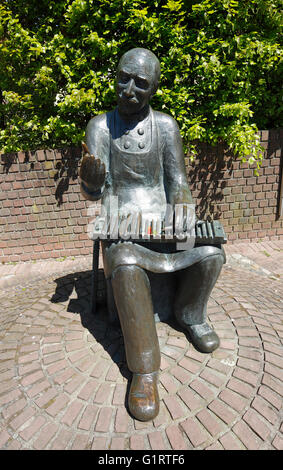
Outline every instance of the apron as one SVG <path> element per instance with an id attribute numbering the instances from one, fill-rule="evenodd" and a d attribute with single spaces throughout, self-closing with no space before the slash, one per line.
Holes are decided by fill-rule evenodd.
<path id="1" fill-rule="evenodd" d="M 142 213 L 143 217 L 154 218 L 159 217 L 164 218 L 166 210 L 166 197 L 164 184 L 163 155 L 159 132 L 152 109 L 150 109 L 145 136 L 139 136 L 136 131 L 136 139 L 128 149 L 123 146 L 123 138 L 125 140 L 120 128 L 117 109 L 110 115 L 110 147 L 109 170 L 109 188 L 107 197 L 117 197 L 118 201 L 119 215 L 127 215 L 134 212 Z M 138 145 L 145 145 L 145 150 L 138 149 Z M 144 143 L 145 139 L 150 140 L 149 144 Z M 138 128 L 143 127 L 143 122 L 137 127 Z M 136 152 L 134 148 L 136 143 Z"/>
<path id="2" fill-rule="evenodd" d="M 129 149 L 122 148 L 122 133 L 118 123 L 117 109 L 109 116 L 110 132 L 110 148 L 109 171 L 108 190 L 102 203 L 106 205 L 108 196 L 118 196 L 119 213 L 129 214 L 135 211 L 140 212 L 149 217 L 164 217 L 166 210 L 166 194 L 164 185 L 163 150 L 158 127 L 152 110 L 150 107 L 149 124 L 151 142 L 144 152 L 134 152 Z M 178 252 L 175 243 L 137 243 L 120 241 L 116 242 L 102 241 L 105 277 L 110 278 L 112 273 L 118 266 L 127 265 L 135 265 L 154 273 L 165 273 L 178 271 L 195 264 L 210 256 L 222 254 L 225 263 L 225 253 L 221 247 L 209 246 L 196 247 L 191 250 Z M 108 208 L 110 204 L 108 200 Z"/>

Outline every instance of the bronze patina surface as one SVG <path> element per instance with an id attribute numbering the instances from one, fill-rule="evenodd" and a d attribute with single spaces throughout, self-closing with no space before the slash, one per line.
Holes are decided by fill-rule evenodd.
<path id="1" fill-rule="evenodd" d="M 126 216 L 131 213 L 141 213 L 149 219 L 164 218 L 167 205 L 194 204 L 187 181 L 181 137 L 176 121 L 170 116 L 152 109 L 149 104 L 158 86 L 160 74 L 160 65 L 156 56 L 146 49 L 135 48 L 123 55 L 118 65 L 116 85 L 117 95 L 117 106 L 113 111 L 93 117 L 88 124 L 86 132 L 87 153 L 83 159 L 80 171 L 81 190 L 84 197 L 93 201 L 100 199 L 107 212 L 111 210 L 111 198 L 118 198 L 119 214 Z M 154 248 L 150 244 L 119 240 L 102 242 L 105 275 L 111 292 L 108 296 L 110 308 L 117 310 L 123 333 L 128 366 L 133 375 L 129 397 L 129 410 L 135 418 L 144 421 L 152 420 L 158 413 L 159 403 L 157 382 L 160 363 L 160 353 L 154 318 L 155 304 L 158 294 L 152 290 L 149 278 L 156 275 L 163 276 L 169 273 L 174 281 L 174 297 L 172 301 L 172 310 L 181 327 L 187 331 L 193 344 L 199 351 L 209 353 L 219 346 L 219 337 L 206 321 L 206 307 L 209 297 L 225 261 L 225 255 L 222 246 L 196 246 L 186 251 L 178 251 L 175 243 L 166 251 L 161 243 L 155 243 Z"/>

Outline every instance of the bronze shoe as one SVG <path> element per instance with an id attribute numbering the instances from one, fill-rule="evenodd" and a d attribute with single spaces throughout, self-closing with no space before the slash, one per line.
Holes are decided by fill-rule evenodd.
<path id="1" fill-rule="evenodd" d="M 149 421 L 153 419 L 158 415 L 159 409 L 159 399 L 157 383 L 158 377 L 158 372 L 151 372 L 153 373 L 142 374 L 134 373 L 131 384 L 128 401 L 129 409 L 134 418 L 141 421 Z"/>
<path id="2" fill-rule="evenodd" d="M 197 350 L 203 353 L 209 353 L 213 351 L 219 347 L 220 343 L 219 337 L 213 329 L 206 323 L 203 323 L 199 325 L 192 325 L 186 327 L 189 333 L 192 343 Z"/>

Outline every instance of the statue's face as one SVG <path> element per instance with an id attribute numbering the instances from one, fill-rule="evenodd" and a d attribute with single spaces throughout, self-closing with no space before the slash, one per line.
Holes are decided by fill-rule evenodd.
<path id="1" fill-rule="evenodd" d="M 129 56 L 120 62 L 117 73 L 117 97 L 118 107 L 123 113 L 128 115 L 135 114 L 142 110 L 149 102 L 151 97 L 154 92 L 155 80 L 154 64 L 148 58 L 141 55 L 137 55 L 135 56 Z"/>

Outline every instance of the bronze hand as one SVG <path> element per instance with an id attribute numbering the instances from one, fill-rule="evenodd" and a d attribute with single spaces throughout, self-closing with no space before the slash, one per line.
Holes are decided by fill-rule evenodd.
<path id="1" fill-rule="evenodd" d="M 90 191 L 96 191 L 100 189 L 103 185 L 105 180 L 105 164 L 98 158 L 91 154 L 86 144 L 82 141 L 82 146 L 84 151 L 84 155 L 82 161 L 79 174 L 81 179 Z"/>

